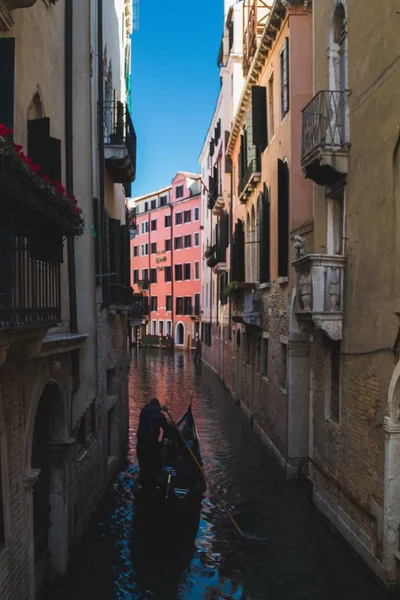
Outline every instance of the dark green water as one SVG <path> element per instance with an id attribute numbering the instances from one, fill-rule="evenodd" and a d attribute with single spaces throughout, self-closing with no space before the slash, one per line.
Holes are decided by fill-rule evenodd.
<path id="1" fill-rule="evenodd" d="M 219 599 L 246 600 L 383 600 L 388 597 L 344 543 L 331 533 L 324 520 L 310 503 L 307 484 L 287 482 L 279 469 L 254 437 L 240 411 L 216 377 L 205 367 L 195 367 L 192 358 L 182 354 L 173 355 L 156 351 L 133 355 L 130 373 L 130 451 L 128 468 L 121 473 L 90 527 L 72 562 L 67 578 L 49 591 L 48 599 L 54 600 Z M 135 449 L 138 414 L 144 403 L 154 395 L 169 406 L 174 416 L 179 417 L 185 410 L 192 392 L 194 414 L 199 431 L 207 473 L 233 511 L 241 527 L 252 534 L 266 538 L 267 544 L 256 544 L 239 539 L 231 525 L 211 494 L 205 497 L 199 518 L 183 523 L 181 531 L 161 535 L 159 530 L 151 532 L 137 522 L 130 492 L 136 467 Z"/>

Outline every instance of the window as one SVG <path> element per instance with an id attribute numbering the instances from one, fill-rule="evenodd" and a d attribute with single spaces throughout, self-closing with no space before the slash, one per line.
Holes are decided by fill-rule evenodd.
<path id="1" fill-rule="evenodd" d="M 151 254 L 156 254 L 157 252 L 157 244 L 156 242 L 152 242 L 151 245 Z"/>
<path id="2" fill-rule="evenodd" d="M 182 237 L 178 237 L 174 239 L 174 248 L 175 250 L 179 250 L 183 248 L 183 239 Z"/>
<path id="3" fill-rule="evenodd" d="M 176 297 L 176 315 L 182 315 L 183 313 L 183 299 L 182 297 L 178 297 L 177 299 Z"/>
<path id="4" fill-rule="evenodd" d="M 166 298 L 166 311 L 172 311 L 172 297 L 171 295 L 167 295 Z"/>
<path id="5" fill-rule="evenodd" d="M 167 321 L 166 326 L 167 324 L 166 331 L 166 335 L 171 336 L 172 330 L 172 325 L 171 321 Z M 172 302 L 171 304 L 171 311 L 172 309 Z"/>
<path id="6" fill-rule="evenodd" d="M 163 321 L 159 321 L 159 335 L 162 336 L 164 335 L 164 323 Z"/>
<path id="7" fill-rule="evenodd" d="M 184 298 L 184 315 L 191 315 L 192 313 L 192 299 L 190 296 Z"/>
<path id="8" fill-rule="evenodd" d="M 274 78 L 273 73 L 268 82 L 268 105 L 269 125 L 270 138 L 271 140 L 275 133 L 274 106 Z"/>
<path id="9" fill-rule="evenodd" d="M 148 255 L 148 244 L 142 244 L 141 249 L 141 255 L 143 256 Z"/>
<path id="10" fill-rule="evenodd" d="M 179 264 L 175 265 L 175 280 L 178 281 L 182 281 L 182 264 Z"/>
<path id="11" fill-rule="evenodd" d="M 269 346 L 269 342 L 268 338 L 264 337 L 262 341 L 261 358 L 261 375 L 264 377 L 268 377 L 268 362 Z"/>
<path id="12" fill-rule="evenodd" d="M 199 262 L 195 262 L 195 280 L 199 280 L 200 278 L 200 271 L 199 273 L 200 266 Z"/>
<path id="13" fill-rule="evenodd" d="M 146 269 L 142 269 L 141 272 L 141 280 L 143 281 L 147 281 L 148 277 L 148 270 Z"/>
<path id="14" fill-rule="evenodd" d="M 259 201 L 258 210 L 259 232 L 258 236 L 259 250 L 259 281 L 262 283 L 269 283 L 270 279 L 270 206 L 268 188 L 264 183 L 264 189 Z"/>
<path id="15" fill-rule="evenodd" d="M 147 202 L 145 202 L 144 207 L 144 212 L 148 212 L 149 208 L 149 203 Z"/>
<path id="16" fill-rule="evenodd" d="M 194 312 L 196 316 L 200 315 L 200 294 L 195 294 L 194 297 Z"/>
<path id="17" fill-rule="evenodd" d="M 191 263 L 185 263 L 184 266 L 184 279 L 186 280 L 190 280 L 191 278 Z"/>
<path id="18" fill-rule="evenodd" d="M 157 310 L 157 298 L 156 296 L 152 296 L 151 299 L 151 310 L 152 312 L 156 312 Z"/>
<path id="19" fill-rule="evenodd" d="M 4 546 L 5 542 L 5 527 L 4 512 L 3 497 L 2 474 L 2 460 L 1 445 L 1 441 L 0 444 L 0 549 Z"/>
<path id="20" fill-rule="evenodd" d="M 171 245 L 172 247 L 171 240 L 172 239 L 166 239 L 165 242 L 165 251 L 171 251 Z"/>
<path id="21" fill-rule="evenodd" d="M 165 195 L 160 197 L 160 206 L 162 207 L 167 205 L 168 201 L 168 197 Z"/>
<path id="22" fill-rule="evenodd" d="M 167 228 L 171 227 L 171 215 L 166 215 L 165 218 L 165 228 Z"/>
<path id="23" fill-rule="evenodd" d="M 175 224 L 177 225 L 181 225 L 183 221 L 182 220 L 182 212 L 178 213 L 176 213 L 175 218 Z"/>
<path id="24" fill-rule="evenodd" d="M 164 268 L 165 282 L 171 282 L 172 278 L 172 270 L 171 266 L 169 266 Z"/>
<path id="25" fill-rule="evenodd" d="M 191 221 L 191 212 L 190 210 L 186 210 L 185 212 L 184 210 L 184 223 L 192 222 Z"/>
<path id="26" fill-rule="evenodd" d="M 200 211 L 199 207 L 195 207 L 194 210 L 194 221 L 199 221 L 200 217 Z"/>
<path id="27" fill-rule="evenodd" d="M 281 54 L 280 59 L 281 83 L 281 118 L 283 119 L 289 111 L 289 39 L 285 38 L 284 47 Z"/>
<path id="28" fill-rule="evenodd" d="M 149 229 L 149 225 L 148 221 L 146 221 L 141 223 L 141 234 L 148 233 Z"/>
<path id="29" fill-rule="evenodd" d="M 152 220 L 151 221 L 151 231 L 156 231 L 157 227 L 157 221 L 158 220 L 154 219 Z"/>
<path id="30" fill-rule="evenodd" d="M 154 284 L 157 283 L 157 269 L 155 268 L 151 268 L 150 271 L 150 283 Z"/>
<path id="31" fill-rule="evenodd" d="M 183 198 L 183 185 L 181 185 L 176 187 L 176 199 Z"/>
<path id="32" fill-rule="evenodd" d="M 289 173 L 287 163 L 278 159 L 278 277 L 288 277 L 289 269 Z"/>
<path id="33" fill-rule="evenodd" d="M 151 321 L 151 335 L 156 335 L 156 330 L 157 322 L 155 321 Z"/>
<path id="34" fill-rule="evenodd" d="M 154 200 L 151 200 L 151 208 L 152 210 L 156 208 L 156 199 L 152 199 Z"/>
<path id="35" fill-rule="evenodd" d="M 200 245 L 200 235 L 199 233 L 195 233 L 194 236 L 194 246 L 197 247 Z"/>
<path id="36" fill-rule="evenodd" d="M 279 383 L 282 389 L 286 390 L 287 386 L 287 344 L 281 342 L 280 347 L 280 364 Z"/>
<path id="37" fill-rule="evenodd" d="M 139 279 L 139 274 L 138 270 L 134 270 L 133 273 L 133 281 L 136 285 L 138 283 Z"/>
<path id="38" fill-rule="evenodd" d="M 191 235 L 188 235 L 184 236 L 184 247 L 187 248 L 191 247 Z"/>
<path id="39" fill-rule="evenodd" d="M 133 251 L 133 257 L 137 257 L 139 254 L 139 248 L 138 246 L 134 246 Z"/>
<path id="40" fill-rule="evenodd" d="M 340 415 L 340 362 L 341 342 L 327 342 L 328 348 L 328 354 L 329 364 L 327 365 L 328 377 L 326 378 L 329 383 L 329 387 L 328 391 L 329 395 L 328 408 L 328 417 L 332 420 L 338 423 Z"/>

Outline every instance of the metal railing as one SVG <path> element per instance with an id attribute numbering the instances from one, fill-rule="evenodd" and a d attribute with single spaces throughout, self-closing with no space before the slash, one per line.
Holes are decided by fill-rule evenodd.
<path id="1" fill-rule="evenodd" d="M 107 145 L 125 145 L 135 170 L 136 170 L 136 153 L 137 141 L 135 129 L 131 118 L 129 110 L 127 105 L 119 101 L 115 102 L 105 102 L 103 108 L 104 142 Z"/>
<path id="2" fill-rule="evenodd" d="M 248 165 L 246 172 L 239 178 L 239 186 L 238 190 L 240 195 L 243 191 L 249 182 L 251 178 L 254 173 L 261 173 L 261 161 L 260 156 L 256 156 L 256 158 L 252 159 Z"/>
<path id="3" fill-rule="evenodd" d="M 61 294 L 60 263 L 54 261 L 51 255 L 51 242 L 46 250 L 43 240 L 18 234 L 11 229 L 0 227 L 0 331 L 5 329 L 33 327 L 43 325 L 56 325 L 61 319 Z M 48 257 L 46 261 L 46 251 Z"/>
<path id="4" fill-rule="evenodd" d="M 319 91 L 306 107 L 302 110 L 302 161 L 317 149 L 321 147 L 342 148 L 348 144 L 347 118 L 348 112 L 348 92 L 344 91 Z"/>
<path id="5" fill-rule="evenodd" d="M 110 284 L 110 301 L 112 305 L 130 307 L 133 303 L 133 292 L 131 287 L 128 287 L 121 284 Z"/>

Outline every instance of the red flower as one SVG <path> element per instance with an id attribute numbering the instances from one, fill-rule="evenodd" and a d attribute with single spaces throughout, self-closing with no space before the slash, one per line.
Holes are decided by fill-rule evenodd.
<path id="1" fill-rule="evenodd" d="M 75 196 L 73 196 L 70 198 L 72 203 L 76 205 L 78 202 Z"/>
<path id="2" fill-rule="evenodd" d="M 65 188 L 64 188 L 59 180 L 55 181 L 54 180 L 53 184 L 57 192 L 61 194 L 65 194 L 66 192 Z"/>
<path id="3" fill-rule="evenodd" d="M 51 180 L 49 176 L 46 173 L 42 175 L 42 179 L 46 184 L 50 184 L 51 182 Z"/>
<path id="4" fill-rule="evenodd" d="M 31 171 L 35 173 L 37 173 L 41 170 L 41 166 L 40 165 L 31 163 L 30 166 Z"/>
<path id="5" fill-rule="evenodd" d="M 81 214 L 82 210 L 79 207 L 75 206 L 72 210 L 73 214 L 77 215 Z"/>
<path id="6" fill-rule="evenodd" d="M 14 143 L 13 145 L 14 149 L 19 156 L 22 150 L 22 145 L 18 145 Z"/>
<path id="7" fill-rule="evenodd" d="M 4 124 L 0 124 L 0 136 L 7 138 L 13 133 L 13 129 L 9 128 L 7 128 Z"/>

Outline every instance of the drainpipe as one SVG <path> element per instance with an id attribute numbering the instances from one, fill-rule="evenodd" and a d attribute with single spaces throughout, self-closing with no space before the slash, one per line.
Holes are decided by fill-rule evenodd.
<path id="1" fill-rule="evenodd" d="M 100 213 L 99 217 L 100 241 L 100 247 L 103 248 L 105 241 L 105 230 L 104 226 L 105 222 L 104 214 L 105 208 L 105 156 L 104 141 L 103 118 L 104 95 L 103 82 L 103 0 L 97 0 L 97 27 L 98 73 L 98 106 L 97 104 L 99 159 L 99 195 Z M 103 274 L 102 258 L 104 257 L 100 251 L 100 274 Z"/>
<path id="2" fill-rule="evenodd" d="M 175 275 L 174 266 L 174 240 L 173 235 L 174 231 L 173 212 L 173 206 L 170 202 L 171 218 L 171 295 L 172 299 L 171 316 L 171 339 L 172 343 L 171 347 L 173 348 L 175 339 L 174 334 L 175 328 L 174 326 L 175 308 L 174 279 Z"/>
<path id="3" fill-rule="evenodd" d="M 69 195 L 73 195 L 73 91 L 72 87 L 73 79 L 73 0 L 65 0 L 65 82 L 65 148 L 66 170 L 66 190 Z M 71 333 L 78 333 L 76 281 L 75 244 L 73 237 L 68 237 L 67 244 L 68 268 L 69 299 L 70 317 L 70 329 Z M 70 408 L 70 425 L 72 433 L 73 421 L 73 398 L 79 389 L 80 385 L 80 365 L 79 350 L 76 350 L 71 353 L 71 368 L 72 384 Z"/>
<path id="4" fill-rule="evenodd" d="M 151 277 L 150 273 L 151 269 L 151 214 L 149 211 L 148 222 L 148 290 L 149 308 L 150 330 L 150 336 L 151 334 Z"/>

